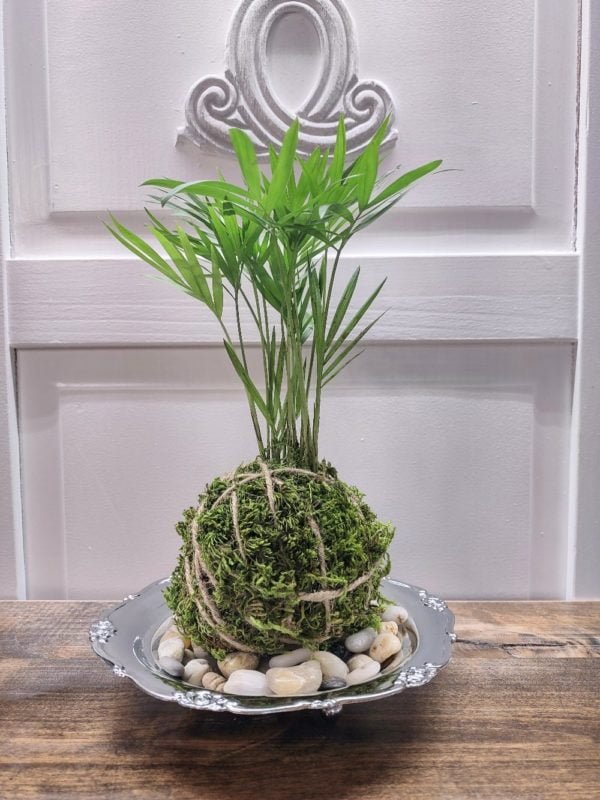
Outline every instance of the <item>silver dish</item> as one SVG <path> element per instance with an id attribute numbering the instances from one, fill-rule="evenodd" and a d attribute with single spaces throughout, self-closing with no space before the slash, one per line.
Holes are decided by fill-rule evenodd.
<path id="1" fill-rule="evenodd" d="M 110 665 L 117 676 L 130 678 L 138 687 L 151 696 L 189 708 L 249 715 L 258 715 L 303 710 L 318 710 L 331 717 L 342 710 L 343 705 L 381 699 L 410 688 L 427 684 L 450 661 L 451 645 L 455 638 L 453 631 L 454 616 L 444 601 L 420 588 L 387 578 L 382 582 L 382 592 L 391 602 L 407 609 L 411 626 L 415 634 L 412 653 L 400 665 L 392 664 L 375 678 L 362 684 L 300 697 L 252 697 L 224 694 L 196 688 L 161 671 L 154 657 L 157 635 L 171 615 L 163 597 L 163 592 L 170 579 L 164 579 L 149 585 L 138 594 L 130 595 L 119 605 L 106 613 L 104 617 L 90 625 L 89 636 L 93 650 Z"/>

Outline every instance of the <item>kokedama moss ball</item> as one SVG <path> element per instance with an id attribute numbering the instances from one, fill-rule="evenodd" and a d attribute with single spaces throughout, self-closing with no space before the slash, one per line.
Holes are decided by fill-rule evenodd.
<path id="1" fill-rule="evenodd" d="M 293 646 L 326 647 L 331 643 L 376 622 L 382 598 L 379 591 L 380 581 L 389 571 L 388 549 L 394 533 L 392 526 L 379 522 L 357 489 L 342 482 L 332 467 L 324 465 L 317 472 L 258 461 L 240 467 L 229 476 L 216 478 L 199 498 L 199 508 L 189 508 L 176 528 L 183 540 L 178 561 L 165 595 L 180 630 L 217 657 L 234 650 L 273 654 Z"/>

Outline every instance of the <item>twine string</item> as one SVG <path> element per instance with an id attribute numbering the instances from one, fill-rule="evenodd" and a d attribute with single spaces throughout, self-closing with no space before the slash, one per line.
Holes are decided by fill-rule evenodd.
<path id="1" fill-rule="evenodd" d="M 269 505 L 272 515 L 276 519 L 275 499 L 272 476 L 267 465 L 261 458 L 257 459 L 264 477 Z"/>
<path id="2" fill-rule="evenodd" d="M 383 565 L 388 555 L 384 555 L 378 561 L 372 569 L 357 578 L 349 584 L 337 590 L 332 590 L 299 594 L 298 599 L 303 602 L 323 602 L 325 599 L 334 600 L 354 590 L 369 580 Z"/>
<path id="3" fill-rule="evenodd" d="M 308 521 L 310 527 L 316 538 L 322 578 L 322 590 L 326 592 L 328 574 L 327 569 L 325 550 L 321 532 L 316 520 L 311 517 Z M 331 600 L 327 597 L 322 601 L 324 607 L 326 623 L 325 638 L 329 636 L 331 629 Z"/>
<path id="4" fill-rule="evenodd" d="M 252 648 L 237 640 L 226 631 L 226 624 L 213 600 L 207 583 L 216 588 L 217 582 L 202 558 L 198 536 L 199 520 L 205 508 L 205 497 L 200 503 L 194 515 L 191 527 L 192 550 L 184 559 L 185 580 L 189 594 L 193 599 L 201 617 L 221 641 L 239 651 L 254 652 Z M 247 565 L 247 556 L 240 530 L 238 487 L 263 477 L 270 510 L 276 520 L 274 485 L 283 482 L 275 475 L 299 474 L 328 483 L 334 482 L 330 476 L 295 467 L 278 467 L 270 470 L 266 463 L 259 459 L 260 472 L 234 472 L 222 477 L 223 482 L 233 482 L 225 488 L 213 504 L 212 509 L 229 499 L 231 510 L 234 537 L 242 559 Z M 327 590 L 327 566 L 325 549 L 321 531 L 315 519 L 310 517 L 307 522 L 316 539 L 320 570 L 322 579 L 320 591 L 296 594 L 296 602 L 322 603 L 324 607 L 326 626 L 324 634 L 314 639 L 315 644 L 328 640 L 331 630 L 332 602 L 369 581 L 385 562 L 385 555 L 369 570 L 342 588 Z M 300 641 L 283 635 L 279 640 L 283 643 L 297 645 Z"/>

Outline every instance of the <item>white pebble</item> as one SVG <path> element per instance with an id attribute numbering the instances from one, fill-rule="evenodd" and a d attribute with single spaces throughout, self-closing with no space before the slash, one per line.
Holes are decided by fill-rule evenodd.
<path id="1" fill-rule="evenodd" d="M 161 641 L 158 647 L 158 656 L 159 660 L 165 657 L 174 659 L 182 663 L 185 648 L 183 640 L 179 638 L 170 638 Z"/>
<path id="2" fill-rule="evenodd" d="M 290 667 L 296 666 L 307 661 L 311 658 L 313 652 L 305 648 L 300 648 L 272 657 L 269 662 L 269 668 Z"/>
<path id="3" fill-rule="evenodd" d="M 386 663 L 386 671 L 388 671 L 396 669 L 405 662 L 412 652 L 412 647 L 409 635 L 406 634 L 400 639 L 401 643 L 401 648 L 390 661 Z"/>
<path id="4" fill-rule="evenodd" d="M 346 679 L 348 685 L 354 685 L 362 683 L 375 677 L 380 672 L 381 664 L 371 659 L 371 663 L 366 663 L 358 668 L 351 671 L 348 675 Z"/>
<path id="5" fill-rule="evenodd" d="M 178 630 L 176 626 L 171 625 L 162 636 L 161 641 L 165 641 L 171 638 L 177 638 L 181 639 L 184 643 L 184 647 L 189 648 L 191 645 L 191 640 L 185 636 Z"/>
<path id="6" fill-rule="evenodd" d="M 365 654 L 359 654 L 354 656 L 348 660 L 347 665 L 350 671 L 353 671 L 371 663 L 374 660 L 369 656 Z"/>
<path id="7" fill-rule="evenodd" d="M 182 676 L 184 671 L 184 668 L 181 661 L 168 656 L 160 657 L 158 662 L 160 667 L 171 676 L 178 678 Z"/>
<path id="8" fill-rule="evenodd" d="M 401 647 L 401 640 L 395 635 L 391 633 L 381 633 L 374 640 L 369 650 L 369 656 L 381 664 L 390 657 L 400 651 Z"/>
<path id="9" fill-rule="evenodd" d="M 179 632 L 174 626 L 170 626 L 163 634 L 160 641 L 165 641 L 171 638 L 178 638 L 183 639 L 182 635 Z"/>
<path id="10" fill-rule="evenodd" d="M 397 622 L 393 620 L 383 621 L 380 626 L 379 633 L 390 633 L 397 636 L 399 630 Z"/>
<path id="11" fill-rule="evenodd" d="M 223 687 L 226 682 L 225 678 L 221 674 L 210 671 L 204 674 L 202 681 L 203 687 L 212 691 L 219 692 L 223 692 Z"/>
<path id="12" fill-rule="evenodd" d="M 232 673 L 225 684 L 223 685 L 222 690 L 227 693 L 248 696 L 259 696 L 268 694 L 267 678 L 265 674 L 256 670 L 242 669 L 238 669 Z"/>
<path id="13" fill-rule="evenodd" d="M 334 654 L 326 651 L 317 651 L 312 653 L 312 659 L 318 661 L 321 667 L 323 678 L 329 678 L 334 677 L 344 679 L 349 672 L 349 668 L 345 662 Z"/>
<path id="14" fill-rule="evenodd" d="M 269 689 L 278 696 L 291 696 L 311 694 L 317 692 L 322 682 L 322 672 L 320 664 L 314 659 L 293 667 L 268 669 L 266 676 Z"/>
<path id="15" fill-rule="evenodd" d="M 369 649 L 377 634 L 374 628 L 368 627 L 347 637 L 345 641 L 345 646 L 348 651 L 355 653 L 361 653 L 366 651 Z"/>
<path id="16" fill-rule="evenodd" d="M 202 678 L 210 669 L 209 663 L 204 659 L 193 659 L 185 665 L 183 676 L 184 681 L 192 684 L 198 686 L 202 685 Z"/>
<path id="17" fill-rule="evenodd" d="M 217 662 L 220 671 L 224 677 L 229 678 L 234 672 L 242 669 L 245 670 L 255 671 L 259 661 L 259 656 L 255 654 L 246 652 L 234 652 L 229 654 L 222 660 Z"/>
<path id="18" fill-rule="evenodd" d="M 393 605 L 387 607 L 382 615 L 382 621 L 395 621 L 399 625 L 403 624 L 408 618 L 408 612 L 403 606 Z"/>

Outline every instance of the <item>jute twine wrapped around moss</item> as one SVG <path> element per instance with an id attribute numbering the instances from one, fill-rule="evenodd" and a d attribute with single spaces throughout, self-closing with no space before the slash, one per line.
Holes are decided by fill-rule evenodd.
<path id="1" fill-rule="evenodd" d="M 188 509 L 177 529 L 183 541 L 175 571 L 165 596 L 181 630 L 218 657 L 233 650 L 273 654 L 293 646 L 322 647 L 376 621 L 380 601 L 379 584 L 390 568 L 387 550 L 393 535 L 392 526 L 379 522 L 357 489 L 340 481 L 332 467 L 323 466 L 318 472 L 257 460 L 213 481 L 199 498 L 199 507 Z"/>

